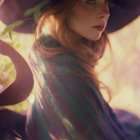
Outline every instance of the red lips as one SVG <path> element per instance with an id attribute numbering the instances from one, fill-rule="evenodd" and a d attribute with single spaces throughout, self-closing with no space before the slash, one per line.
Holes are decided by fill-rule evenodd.
<path id="1" fill-rule="evenodd" d="M 93 28 L 97 29 L 99 31 L 103 31 L 104 30 L 104 26 L 98 26 Z"/>
<path id="2" fill-rule="evenodd" d="M 99 31 L 103 31 L 105 27 L 105 23 L 102 23 L 96 26 L 93 26 L 93 28 L 97 29 Z"/>

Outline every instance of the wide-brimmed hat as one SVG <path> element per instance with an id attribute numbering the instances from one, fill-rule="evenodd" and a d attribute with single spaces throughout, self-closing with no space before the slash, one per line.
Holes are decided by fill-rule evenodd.
<path id="1" fill-rule="evenodd" d="M 125 26 L 131 22 L 135 19 L 140 15 L 140 0 L 113 0 L 114 4 L 114 6 L 112 7 L 110 7 L 110 16 L 107 27 L 107 31 L 109 32 L 113 32 L 118 30 Z"/>
<path id="2" fill-rule="evenodd" d="M 26 20 L 23 24 L 15 28 L 15 31 L 25 33 L 30 33 L 34 31 L 33 29 L 34 19 L 33 15 L 28 16 L 24 16 L 24 14 L 26 10 L 34 7 L 40 3 L 44 1 L 46 1 L 46 5 L 49 7 L 50 4 L 52 6 L 61 1 L 62 0 L 4 0 L 3 4 L 0 7 L 0 20 L 4 22 L 7 26 L 8 25 L 18 20 Z M 113 32 L 120 29 L 129 23 L 140 15 L 140 0 L 113 0 L 114 4 L 114 6 L 110 7 L 110 16 L 109 21 L 107 27 L 107 31 L 109 32 Z"/>

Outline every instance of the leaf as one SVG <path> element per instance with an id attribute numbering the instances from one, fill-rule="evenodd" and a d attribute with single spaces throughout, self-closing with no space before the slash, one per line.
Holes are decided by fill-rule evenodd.
<path id="1" fill-rule="evenodd" d="M 4 29 L 1 34 L 1 36 L 2 36 L 8 32 L 10 36 L 12 34 L 10 33 L 14 28 L 23 24 L 25 22 L 22 20 L 18 20 L 20 21 L 17 21 L 11 24 L 4 28 Z"/>
<path id="2" fill-rule="evenodd" d="M 12 31 L 9 31 L 9 36 L 12 41 Z"/>
<path id="3" fill-rule="evenodd" d="M 40 13 L 40 7 L 37 7 L 34 13 L 34 17 L 36 21 L 39 17 Z"/>
<path id="4" fill-rule="evenodd" d="M 44 7 L 46 2 L 46 0 L 44 0 L 44 1 L 37 5 L 33 8 L 31 8 L 25 11 L 24 16 L 28 16 L 34 13 L 35 20 L 37 18 L 38 18 L 40 13 L 40 9 Z"/>
<path id="5" fill-rule="evenodd" d="M 36 21 L 38 18 L 39 18 L 41 9 L 45 6 L 48 1 L 46 0 L 42 0 L 44 1 L 34 7 L 33 10 L 34 8 L 34 17 Z"/>
<path id="6" fill-rule="evenodd" d="M 26 10 L 24 14 L 24 16 L 28 16 L 32 14 L 33 14 L 35 9 L 33 8 L 29 8 L 31 9 Z"/>

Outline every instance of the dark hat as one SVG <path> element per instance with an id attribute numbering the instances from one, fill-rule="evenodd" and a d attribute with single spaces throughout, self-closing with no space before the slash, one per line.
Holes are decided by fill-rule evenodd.
<path id="1" fill-rule="evenodd" d="M 25 23 L 20 26 L 15 28 L 15 31 L 25 33 L 30 33 L 33 31 L 33 27 L 34 21 L 33 15 L 29 16 L 30 17 L 25 17 L 24 14 L 27 9 L 32 8 L 38 4 L 44 1 L 46 1 L 47 5 L 52 5 L 57 3 L 62 0 L 11 0 L 4 0 L 3 4 L 0 7 L 0 20 L 1 20 L 6 24 L 8 25 L 18 20 L 26 20 Z M 131 22 L 133 20 L 140 15 L 140 0 L 115 0 L 113 1 L 115 5 L 112 7 L 110 7 L 110 11 L 111 15 L 108 23 L 107 30 L 109 32 L 113 32 L 120 29 Z"/>
<path id="2" fill-rule="evenodd" d="M 113 32 L 118 30 L 125 26 L 131 22 L 135 19 L 140 15 L 140 0 L 114 0 L 114 6 L 112 7 L 110 7 L 110 14 L 111 12 L 107 27 L 107 32 Z"/>

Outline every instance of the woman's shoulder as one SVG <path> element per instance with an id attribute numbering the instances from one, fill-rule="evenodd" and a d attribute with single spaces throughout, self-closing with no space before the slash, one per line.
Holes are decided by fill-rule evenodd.
<path id="1" fill-rule="evenodd" d="M 53 67 L 53 69 L 58 70 L 56 71 L 64 74 L 71 74 L 78 73 L 82 73 L 86 72 L 84 70 L 76 59 L 73 55 L 69 53 L 64 53 L 66 54 L 63 54 L 56 56 L 49 60 L 48 61 L 49 66 L 51 66 Z"/>
<path id="2" fill-rule="evenodd" d="M 76 58 L 72 53 L 68 52 L 62 54 L 56 55 L 48 59 L 44 59 L 43 57 L 43 60 L 41 56 L 41 59 L 40 57 L 38 63 L 40 66 L 44 65 L 44 68 L 45 66 L 47 72 L 49 71 L 54 74 L 54 73 L 57 74 L 63 75 L 78 73 L 85 73 L 85 71 L 80 64 Z"/>

